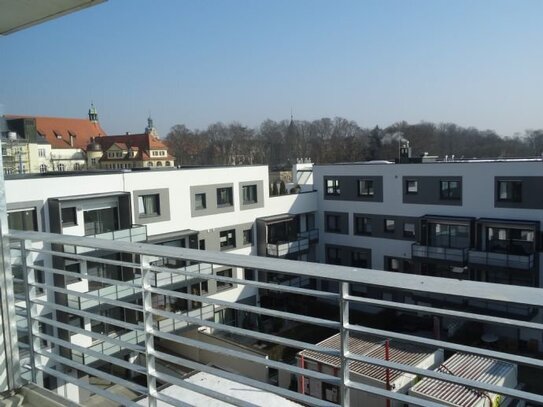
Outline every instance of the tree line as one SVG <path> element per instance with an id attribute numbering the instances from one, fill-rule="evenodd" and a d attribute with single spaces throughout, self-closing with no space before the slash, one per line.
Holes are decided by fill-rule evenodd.
<path id="1" fill-rule="evenodd" d="M 187 128 L 183 123 L 172 127 L 165 140 L 180 165 L 221 165 L 266 164 L 273 166 L 290 165 L 300 158 L 310 158 L 315 163 L 324 163 L 378 160 L 393 160 L 398 157 L 398 144 L 400 139 L 408 139 L 414 157 L 425 153 L 442 157 L 468 158 L 540 156 L 543 152 L 543 130 L 526 130 L 523 134 L 512 137 L 502 137 L 492 130 L 479 130 L 473 127 L 462 127 L 452 123 L 438 123 L 424 122 L 413 124 L 402 121 L 385 128 L 363 128 L 353 121 L 337 117 L 333 119 L 323 118 L 314 121 L 292 120 L 275 121 L 267 119 L 254 129 L 236 122 L 228 124 L 214 123 L 203 130 Z"/>

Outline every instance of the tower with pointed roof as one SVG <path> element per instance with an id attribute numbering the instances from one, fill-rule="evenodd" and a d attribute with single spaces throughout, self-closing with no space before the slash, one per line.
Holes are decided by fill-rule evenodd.
<path id="1" fill-rule="evenodd" d="M 145 134 L 151 135 L 157 137 L 158 137 L 158 134 L 154 126 L 153 120 L 151 116 L 149 116 L 147 120 L 147 126 L 145 129 Z"/>
<path id="2" fill-rule="evenodd" d="M 90 121 L 94 123 L 98 123 L 98 114 L 96 109 L 93 103 L 91 103 L 91 106 L 88 112 L 88 116 Z"/>

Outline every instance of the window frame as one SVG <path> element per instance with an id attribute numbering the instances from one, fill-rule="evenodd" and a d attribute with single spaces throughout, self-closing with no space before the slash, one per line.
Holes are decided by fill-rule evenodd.
<path id="1" fill-rule="evenodd" d="M 355 216 L 354 233 L 356 235 L 370 236 L 373 232 L 373 222 L 371 217 L 363 216 Z M 360 224 L 364 226 L 363 228 L 359 228 Z"/>
<path id="2" fill-rule="evenodd" d="M 217 205 L 218 208 L 222 208 L 226 207 L 233 206 L 233 187 L 229 186 L 231 187 L 220 187 L 216 189 L 216 193 Z M 226 197 L 221 196 L 224 192 L 226 193 Z"/>
<path id="3" fill-rule="evenodd" d="M 253 245 L 253 232 L 252 228 L 247 229 L 243 230 L 243 245 Z"/>
<path id="4" fill-rule="evenodd" d="M 161 217 L 161 208 L 160 206 L 161 202 L 159 193 L 151 193 L 149 194 L 142 194 L 137 196 L 137 202 L 138 214 L 139 218 L 146 218 Z M 147 212 L 147 209 L 145 205 L 145 199 L 145 198 L 154 197 L 154 205 L 156 209 L 154 212 Z M 143 208 L 143 213 L 142 211 Z"/>
<path id="5" fill-rule="evenodd" d="M 34 227 L 31 229 L 26 228 L 20 229 L 15 229 L 13 230 L 32 231 L 39 231 L 38 218 L 38 212 L 36 207 L 31 208 L 24 208 L 18 209 L 8 210 L 7 214 L 8 224 L 8 229 L 13 229 L 13 225 L 14 221 L 12 216 L 11 220 L 12 218 L 11 226 L 9 221 L 10 219 L 10 215 L 28 213 L 26 212 L 31 212 L 32 226 Z M 25 226 L 26 220 L 25 222 L 26 217 L 23 215 L 20 222 L 23 227 Z"/>
<path id="6" fill-rule="evenodd" d="M 242 204 L 245 205 L 250 205 L 258 203 L 258 189 L 256 184 L 251 184 L 247 185 L 242 185 Z M 251 199 L 251 195 L 253 195 L 254 193 L 254 199 Z M 247 195 L 246 191 L 248 191 Z"/>
<path id="7" fill-rule="evenodd" d="M 450 200 L 457 201 L 462 199 L 462 183 L 458 180 L 445 179 L 439 181 L 440 200 Z M 451 183 L 457 183 L 457 188 L 451 188 Z M 456 196 L 455 191 L 458 191 Z M 446 188 L 443 187 L 446 186 Z"/>
<path id="8" fill-rule="evenodd" d="M 337 178 L 328 178 L 326 179 L 325 180 L 325 194 L 328 196 L 339 196 L 341 192 L 340 187 L 340 180 Z"/>
<path id="9" fill-rule="evenodd" d="M 412 222 L 404 222 L 403 225 L 403 236 L 407 238 L 414 238 L 416 235 L 416 223 Z M 406 230 L 406 226 L 411 225 L 413 226 L 413 232 Z"/>
<path id="10" fill-rule="evenodd" d="M 522 180 L 508 180 L 498 179 L 496 186 L 496 195 L 497 201 L 502 202 L 522 202 Z M 501 196 L 501 185 L 504 185 L 506 188 L 505 192 L 507 196 L 503 198 Z"/>
<path id="11" fill-rule="evenodd" d="M 358 180 L 358 197 L 373 198 L 375 195 L 375 181 L 372 179 L 363 178 Z"/>
<path id="12" fill-rule="evenodd" d="M 78 225 L 77 216 L 77 209 L 74 205 L 70 207 L 62 207 L 61 210 L 61 223 L 63 227 L 69 227 Z M 65 221 L 65 217 L 64 212 L 68 213 L 69 209 L 70 211 L 73 216 L 73 220 L 71 221 Z"/>
<path id="13" fill-rule="evenodd" d="M 325 225 L 325 231 L 331 233 L 341 233 L 341 217 L 340 215 L 332 214 L 326 214 Z M 331 227 L 331 219 L 334 219 L 334 222 L 335 226 Z"/>
<path id="14" fill-rule="evenodd" d="M 391 233 L 391 234 L 395 233 L 396 229 L 396 219 L 386 218 L 383 221 L 383 229 L 384 233 Z M 389 227 L 389 225 L 392 225 L 392 228 Z"/>
<path id="15" fill-rule="evenodd" d="M 219 246 L 221 251 L 228 250 L 236 248 L 236 230 L 234 229 L 227 229 L 229 230 L 224 230 L 219 232 Z M 223 243 L 222 239 L 224 238 L 226 239 Z"/>
<path id="16" fill-rule="evenodd" d="M 195 199 L 194 197 L 195 205 L 195 210 L 203 210 L 207 209 L 206 193 L 195 193 Z M 200 197 L 200 201 L 198 199 L 198 197 Z M 200 202 L 200 206 L 199 203 L 199 201 Z"/>
<path id="17" fill-rule="evenodd" d="M 406 179 L 405 182 L 405 188 L 406 194 L 413 195 L 419 194 L 418 193 L 418 180 L 412 179 Z M 414 190 L 410 190 L 410 186 L 413 186 L 414 184 Z"/>

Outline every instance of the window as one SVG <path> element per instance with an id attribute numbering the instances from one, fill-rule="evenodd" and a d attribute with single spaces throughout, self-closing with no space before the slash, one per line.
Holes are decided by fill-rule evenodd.
<path id="1" fill-rule="evenodd" d="M 365 217 L 357 217 L 359 216 L 355 217 L 355 234 L 364 235 L 371 235 L 372 231 L 372 222 L 371 218 Z"/>
<path id="2" fill-rule="evenodd" d="M 442 224 L 438 223 L 431 223 L 429 226 L 429 240 L 430 246 L 457 248 L 461 249 L 470 247 L 470 243 L 469 226 L 465 225 Z"/>
<path id="3" fill-rule="evenodd" d="M 217 291 L 221 291 L 233 287 L 233 283 L 229 282 L 221 281 L 217 281 Z M 233 278 L 232 269 L 227 269 L 225 270 L 215 272 L 217 276 Z"/>
<path id="4" fill-rule="evenodd" d="M 72 260 L 70 259 L 66 259 L 64 269 L 69 272 L 80 274 L 80 263 Z M 66 285 L 82 281 L 80 277 L 74 276 L 70 276 L 66 275 L 65 278 L 65 283 Z"/>
<path id="5" fill-rule="evenodd" d="M 206 209 L 206 194 L 204 193 L 197 193 L 199 194 L 195 194 L 195 209 L 198 210 Z"/>
<path id="6" fill-rule="evenodd" d="M 165 164 L 165 166 L 171 166 L 171 165 L 170 161 L 166 161 Z"/>
<path id="7" fill-rule="evenodd" d="M 39 148 L 38 151 L 38 156 L 41 157 L 45 157 L 46 155 L 46 150 L 43 148 Z"/>
<path id="8" fill-rule="evenodd" d="M 61 172 L 65 171 L 65 164 L 61 163 L 59 164 L 58 165 L 58 171 L 62 171 Z"/>
<path id="9" fill-rule="evenodd" d="M 340 184 L 339 179 L 328 179 L 324 182 L 326 182 L 326 195 L 340 195 Z"/>
<path id="10" fill-rule="evenodd" d="M 405 186 L 407 195 L 408 194 L 417 194 L 418 192 L 418 181 L 416 180 L 407 180 L 405 181 L 406 185 Z"/>
<path id="11" fill-rule="evenodd" d="M 61 221 L 63 226 L 70 226 L 77 225 L 77 221 L 76 208 L 74 207 L 69 207 L 65 208 L 61 208 Z"/>
<path id="12" fill-rule="evenodd" d="M 235 231 L 233 228 L 232 230 L 228 230 L 220 232 L 219 236 L 220 248 L 221 250 L 225 250 L 233 248 L 235 248 L 236 244 L 235 239 Z"/>
<path id="13" fill-rule="evenodd" d="M 248 229 L 243 231 L 243 244 L 246 245 L 251 244 L 251 246 L 253 242 L 252 229 Z"/>
<path id="14" fill-rule="evenodd" d="M 257 186 L 255 185 L 245 185 L 247 186 L 242 186 L 242 190 L 243 202 L 244 205 L 251 204 L 253 204 L 257 202 Z"/>
<path id="15" fill-rule="evenodd" d="M 156 163 L 157 167 L 161 167 L 162 166 L 162 162 L 161 161 L 157 161 L 157 165 Z"/>
<path id="16" fill-rule="evenodd" d="M 415 235 L 415 228 L 416 228 L 414 223 L 404 223 L 403 228 L 403 236 L 406 237 L 414 237 Z"/>
<path id="17" fill-rule="evenodd" d="M 74 166 L 74 170 L 76 171 L 80 171 L 81 169 L 81 164 L 79 163 L 75 163 Z"/>
<path id="18" fill-rule="evenodd" d="M 45 164 L 41 164 L 40 167 L 40 173 L 44 173 L 47 172 L 47 165 Z"/>
<path id="19" fill-rule="evenodd" d="M 91 158 L 91 163 L 92 165 L 96 165 L 97 161 L 97 159 L 95 158 Z"/>
<path id="20" fill-rule="evenodd" d="M 461 200 L 461 190 L 459 181 L 440 181 L 440 199 L 447 200 Z"/>
<path id="21" fill-rule="evenodd" d="M 326 260 L 327 264 L 331 264 L 340 265 L 342 264 L 340 254 L 340 250 L 337 248 L 332 247 L 328 247 L 326 251 Z"/>
<path id="22" fill-rule="evenodd" d="M 391 219 L 385 219 L 384 222 L 384 231 L 388 233 L 394 233 L 395 229 L 395 220 Z"/>
<path id="23" fill-rule="evenodd" d="M 245 269 L 244 270 L 244 279 L 247 280 L 252 281 L 256 281 L 256 270 L 247 268 Z"/>
<path id="24" fill-rule="evenodd" d="M 222 206 L 232 206 L 233 204 L 233 196 L 232 187 L 227 187 L 223 188 L 218 188 L 217 191 L 217 206 L 221 207 Z"/>
<path id="25" fill-rule="evenodd" d="M 351 264 L 353 267 L 366 268 L 368 267 L 368 254 L 364 252 L 354 251 L 356 252 L 352 252 L 352 260 Z"/>
<path id="26" fill-rule="evenodd" d="M 358 183 L 358 195 L 360 196 L 369 197 L 373 197 L 374 195 L 374 181 L 372 180 L 359 180 Z"/>
<path id="27" fill-rule="evenodd" d="M 498 191 L 498 195 L 497 197 L 499 201 L 503 201 L 520 202 L 522 201 L 522 182 L 520 181 L 507 180 L 507 181 L 502 180 L 498 180 L 498 186 L 497 184 Z"/>
<path id="28" fill-rule="evenodd" d="M 109 208 L 87 211 L 84 212 L 84 225 L 85 235 L 94 235 L 114 231 L 119 229 L 118 212 L 117 207 Z"/>
<path id="29" fill-rule="evenodd" d="M 199 247 L 198 245 L 199 250 L 205 250 L 206 248 L 205 239 L 200 239 L 199 242 Z"/>
<path id="30" fill-rule="evenodd" d="M 26 231 L 38 231 L 37 216 L 36 209 L 27 209 L 23 210 L 15 211 L 8 213 L 8 228 L 11 229 Z"/>
<path id="31" fill-rule="evenodd" d="M 156 216 L 160 215 L 160 203 L 159 194 L 153 194 L 149 195 L 143 195 L 138 197 L 138 209 L 140 217 L 151 216 Z"/>
<path id="32" fill-rule="evenodd" d="M 148 163 L 148 167 L 153 167 L 153 162 L 149 161 Z"/>
<path id="33" fill-rule="evenodd" d="M 339 215 L 326 215 L 326 231 L 329 232 L 338 232 L 342 231 L 340 226 L 341 220 Z"/>

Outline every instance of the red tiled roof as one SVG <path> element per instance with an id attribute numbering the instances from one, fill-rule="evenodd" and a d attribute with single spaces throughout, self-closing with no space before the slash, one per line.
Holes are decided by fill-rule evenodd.
<path id="1" fill-rule="evenodd" d="M 46 141 L 54 148 L 78 148 L 85 150 L 90 142 L 92 138 L 107 136 L 106 132 L 102 129 L 99 123 L 92 122 L 87 119 L 71 118 L 62 118 L 48 117 L 30 116 L 8 115 L 5 117 L 9 119 L 24 118 L 34 118 L 36 122 L 36 128 L 39 134 L 45 137 Z M 73 135 L 73 147 L 70 145 L 70 135 Z"/>
<path id="2" fill-rule="evenodd" d="M 96 138 L 95 142 L 99 143 L 102 147 L 102 151 L 107 151 L 113 144 L 124 145 L 128 148 L 132 148 L 140 150 L 138 155 L 141 160 L 149 160 L 153 159 L 168 160 L 174 160 L 174 157 L 169 154 L 151 159 L 149 151 L 155 149 L 167 150 L 167 146 L 157 137 L 150 134 L 143 133 L 145 134 L 136 134 L 118 135 Z"/>

